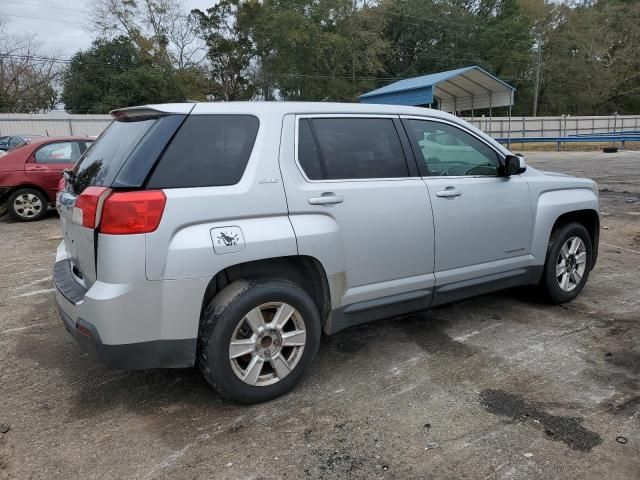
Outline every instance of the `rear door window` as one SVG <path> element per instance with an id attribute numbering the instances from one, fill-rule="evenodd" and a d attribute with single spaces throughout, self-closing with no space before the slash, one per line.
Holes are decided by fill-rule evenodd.
<path id="1" fill-rule="evenodd" d="M 300 163 L 310 180 L 319 174 L 317 168 L 313 170 L 315 163 L 314 157 L 317 151 L 325 179 L 349 179 L 402 178 L 410 176 L 398 133 L 391 118 L 367 118 L 353 117 L 351 118 L 313 118 L 310 123 L 312 132 L 315 136 L 317 149 L 312 148 L 309 137 L 313 138 L 301 124 L 298 156 Z"/>
<path id="2" fill-rule="evenodd" d="M 298 158 L 300 165 L 307 177 L 312 180 L 322 180 L 325 176 L 323 171 L 317 146 L 309 119 L 304 118 L 300 120 L 299 126 L 298 149 Z"/>
<path id="3" fill-rule="evenodd" d="M 35 156 L 36 163 L 43 164 L 54 164 L 59 163 L 64 164 L 75 163 L 80 158 L 81 152 L 81 148 L 79 142 L 57 142 L 42 146 L 36 151 Z"/>
<path id="4" fill-rule="evenodd" d="M 178 188 L 234 185 L 241 179 L 253 148 L 260 123 L 255 116 L 215 114 L 216 115 L 189 115 L 167 148 L 152 174 L 147 184 L 147 188 Z"/>

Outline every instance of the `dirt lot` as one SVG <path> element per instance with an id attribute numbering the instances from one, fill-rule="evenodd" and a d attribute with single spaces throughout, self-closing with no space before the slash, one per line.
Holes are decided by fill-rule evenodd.
<path id="1" fill-rule="evenodd" d="M 595 178 L 601 187 L 603 226 L 599 261 L 582 296 L 564 307 L 539 304 L 525 291 L 488 295 L 425 312 L 366 325 L 324 339 L 316 363 L 301 385 L 287 396 L 263 405 L 244 407 L 224 403 L 195 370 L 128 372 L 108 370 L 86 355 L 64 329 L 56 313 L 50 275 L 55 246 L 61 239 L 56 216 L 34 224 L 19 224 L 0 219 L 0 422 L 11 426 L 0 438 L 0 478 L 128 478 L 251 479 L 304 478 L 338 479 L 407 478 L 555 478 L 606 479 L 640 478 L 640 159 L 640 153 L 533 153 L 527 157 L 533 166 Z"/>

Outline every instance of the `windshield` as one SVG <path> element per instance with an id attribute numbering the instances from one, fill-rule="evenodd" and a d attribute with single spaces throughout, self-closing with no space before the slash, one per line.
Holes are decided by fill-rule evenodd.
<path id="1" fill-rule="evenodd" d="M 19 137 L 21 138 L 21 139 L 28 142 L 34 139 L 39 139 L 44 137 L 41 135 L 23 135 Z"/>
<path id="2" fill-rule="evenodd" d="M 10 148 L 7 151 L 7 153 L 12 152 L 14 152 L 18 150 L 28 146 L 28 144 L 26 143 L 22 143 L 18 145 Z"/>

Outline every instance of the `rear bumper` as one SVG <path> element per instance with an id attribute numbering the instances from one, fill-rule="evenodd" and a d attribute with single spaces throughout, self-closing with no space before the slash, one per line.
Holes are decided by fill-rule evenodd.
<path id="1" fill-rule="evenodd" d="M 69 260 L 59 258 L 54 267 L 54 276 L 55 295 L 59 314 L 66 329 L 87 352 L 100 360 L 109 367 L 118 369 L 133 370 L 156 368 L 182 368 L 194 366 L 197 343 L 197 338 L 177 339 L 155 339 L 118 344 L 104 343 L 100 333 L 100 324 L 92 320 L 92 310 L 97 320 L 105 322 L 105 313 L 111 309 L 115 312 L 122 312 L 118 304 L 120 296 L 116 294 L 112 297 L 108 297 L 109 289 L 99 289 L 100 285 L 96 286 L 97 292 L 92 292 L 93 288 L 87 290 L 74 279 Z M 112 329 L 125 322 L 134 322 L 142 319 L 134 318 L 124 318 L 120 315 L 114 315 L 106 319 Z M 101 310 L 98 315 L 96 308 Z M 154 313 L 150 308 L 150 315 Z"/>
<path id="2" fill-rule="evenodd" d="M 80 318 L 75 321 L 68 315 L 64 311 L 58 302 L 58 311 L 65 327 L 87 353 L 97 358 L 108 367 L 125 370 L 138 370 L 156 368 L 178 368 L 191 367 L 194 363 L 196 343 L 195 339 L 170 340 L 163 340 L 117 345 L 104 345 L 96 328 L 88 322 Z"/>

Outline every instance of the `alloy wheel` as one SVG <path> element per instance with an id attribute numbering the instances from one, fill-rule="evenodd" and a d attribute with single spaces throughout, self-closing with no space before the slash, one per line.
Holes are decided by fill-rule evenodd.
<path id="1" fill-rule="evenodd" d="M 281 302 L 271 302 L 259 306 L 251 310 L 240 320 L 233 333 L 229 347 L 229 358 L 232 369 L 237 377 L 244 382 L 253 386 L 264 386 L 276 383 L 284 378 L 296 367 L 302 356 L 306 342 L 306 333 L 305 324 L 299 312 L 289 304 Z"/>
<path id="2" fill-rule="evenodd" d="M 587 257 L 586 247 L 582 239 L 577 236 L 573 236 L 566 241 L 563 245 L 558 256 L 556 264 L 556 279 L 561 290 L 569 292 L 575 289 L 580 283 L 585 272 Z"/>

